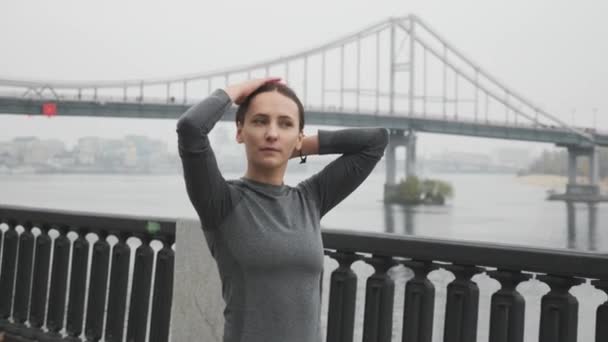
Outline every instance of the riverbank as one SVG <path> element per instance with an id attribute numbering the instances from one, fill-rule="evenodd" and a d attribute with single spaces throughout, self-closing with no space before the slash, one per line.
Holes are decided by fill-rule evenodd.
<path id="1" fill-rule="evenodd" d="M 529 174 L 531 175 L 520 176 L 516 177 L 517 181 L 526 184 L 545 188 L 550 189 L 554 189 L 558 191 L 563 191 L 567 183 L 567 177 L 565 176 L 545 174 Z M 601 189 L 604 192 L 608 192 L 608 178 L 603 178 L 600 183 Z M 586 184 L 588 181 L 586 177 L 577 177 L 577 182 L 581 184 Z"/>

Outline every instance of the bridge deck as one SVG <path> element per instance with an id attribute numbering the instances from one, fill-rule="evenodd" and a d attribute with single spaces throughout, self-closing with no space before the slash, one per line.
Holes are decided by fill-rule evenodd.
<path id="1" fill-rule="evenodd" d="M 561 145 L 572 145 L 584 147 L 591 147 L 592 143 L 571 131 L 561 127 L 547 126 L 535 126 L 523 124 L 510 124 L 462 119 L 456 120 L 442 117 L 423 115 L 409 116 L 402 114 L 392 115 L 385 113 L 330 112 L 323 110 L 307 109 L 306 123 L 314 125 L 348 126 L 352 127 L 371 126 L 377 126 L 393 129 L 412 130 L 421 132 L 478 137 L 525 141 L 551 143 Z M 121 117 L 128 118 L 156 118 L 177 119 L 191 104 L 84 101 L 57 101 L 58 116 Z M 35 115 L 41 112 L 42 104 L 49 100 L 6 97 L 0 97 L 0 113 L 21 114 L 31 114 Z M 596 145 L 608 146 L 608 136 L 585 128 L 586 132 L 594 136 Z M 223 120 L 234 121 L 234 110 L 223 117 Z"/>

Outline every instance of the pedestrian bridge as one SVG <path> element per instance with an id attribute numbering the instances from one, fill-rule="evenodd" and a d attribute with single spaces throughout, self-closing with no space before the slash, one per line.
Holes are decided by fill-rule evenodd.
<path id="1" fill-rule="evenodd" d="M 377 124 L 389 128 L 411 130 L 423 132 L 554 143 L 562 145 L 608 145 L 608 132 L 601 133 L 592 128 L 570 126 L 503 83 L 469 58 L 419 17 L 411 15 L 406 17 L 391 18 L 318 46 L 256 63 L 199 73 L 155 79 L 80 82 L 64 81 L 0 79 L 0 113 L 25 114 L 70 115 L 159 118 L 176 118 L 190 105 L 199 100 L 216 88 L 254 77 L 273 75 L 282 77 L 300 96 L 309 114 L 308 122 L 318 125 L 356 126 Z"/>
<path id="2" fill-rule="evenodd" d="M 386 155 L 387 167 L 386 182 L 388 191 L 396 184 L 395 150 L 400 145 L 406 146 L 406 176 L 416 175 L 416 133 L 429 133 L 548 143 L 568 148 L 569 188 L 555 199 L 593 203 L 605 200 L 598 192 L 598 159 L 597 146 L 608 146 L 608 133 L 589 127 L 575 127 L 564 122 L 512 88 L 507 86 L 457 48 L 418 16 L 390 18 L 317 46 L 255 63 L 187 75 L 153 79 L 106 81 L 63 81 L 0 79 L 0 113 L 29 115 L 158 118 L 176 119 L 191 105 L 215 89 L 231 83 L 270 75 L 282 77 L 299 95 L 305 107 L 309 124 L 340 126 L 380 126 L 390 129 L 391 136 Z M 578 156 L 590 159 L 589 182 L 594 188 L 583 198 L 569 191 L 579 189 L 576 178 L 576 163 Z M 233 120 L 234 111 L 223 119 Z"/>

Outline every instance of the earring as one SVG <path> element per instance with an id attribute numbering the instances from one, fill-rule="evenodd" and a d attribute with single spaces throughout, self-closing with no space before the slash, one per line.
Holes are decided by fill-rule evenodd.
<path id="1" fill-rule="evenodd" d="M 304 164 L 306 162 L 307 156 L 305 155 L 303 155 L 301 148 L 300 151 L 300 163 L 298 164 Z"/>

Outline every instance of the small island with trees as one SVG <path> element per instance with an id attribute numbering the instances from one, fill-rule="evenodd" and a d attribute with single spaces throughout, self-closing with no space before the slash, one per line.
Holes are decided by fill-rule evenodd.
<path id="1" fill-rule="evenodd" d="M 410 176 L 396 184 L 385 189 L 385 203 L 393 204 L 412 205 L 444 205 L 447 198 L 453 197 L 453 190 L 452 185 L 444 181 L 431 179 L 420 179 L 415 176 Z"/>

